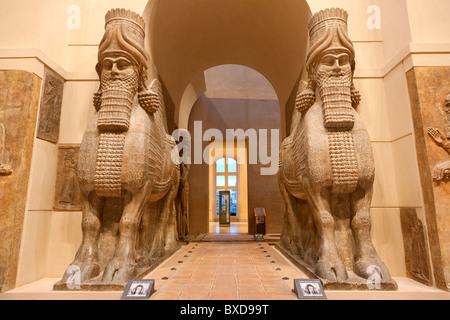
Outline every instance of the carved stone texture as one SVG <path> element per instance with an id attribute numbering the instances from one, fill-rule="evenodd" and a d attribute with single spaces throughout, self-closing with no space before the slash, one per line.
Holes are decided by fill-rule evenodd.
<path id="1" fill-rule="evenodd" d="M 64 80 L 51 71 L 47 69 L 45 71 L 43 93 L 41 98 L 37 138 L 51 142 L 57 143 L 59 138 L 60 120 L 64 86 Z"/>
<path id="2" fill-rule="evenodd" d="M 431 277 L 429 267 L 429 260 L 427 252 L 427 247 L 424 227 L 421 221 L 417 216 L 416 209 L 402 208 L 400 213 L 405 253 L 406 271 L 408 277 L 427 285 L 432 285 Z"/>
<path id="3" fill-rule="evenodd" d="M 296 260 L 311 274 L 322 279 L 326 289 L 368 289 L 367 282 L 373 280 L 373 269 L 379 274 L 381 288 L 385 290 L 396 290 L 397 286 L 384 262 L 379 258 L 371 240 L 370 233 L 371 225 L 370 208 L 374 179 L 374 163 L 370 139 L 364 125 L 355 109 L 359 103 L 361 98 L 353 83 L 353 74 L 355 66 L 355 51 L 347 31 L 347 14 L 344 10 L 334 8 L 321 11 L 313 16 L 309 23 L 311 49 L 307 58 L 308 81 L 298 95 L 296 101 L 296 113 L 293 117 L 291 135 L 283 142 L 280 153 L 279 185 L 286 204 L 286 210 L 281 245 L 290 257 Z"/>
<path id="4" fill-rule="evenodd" d="M 434 283 L 439 289 L 450 290 L 450 229 L 449 225 L 450 199 L 450 183 L 443 180 L 437 181 L 433 177 L 436 165 L 450 161 L 449 154 L 429 134 L 428 128 L 433 127 L 441 128 L 443 134 L 443 130 L 448 124 L 448 104 L 444 105 L 449 93 L 450 83 L 450 66 L 440 66 L 438 67 L 414 67 L 406 73 L 409 94 L 415 135 L 415 141 L 425 213 L 426 228 L 428 236 L 430 255 Z"/>
<path id="5" fill-rule="evenodd" d="M 1 122 L 0 124 L 0 176 L 7 176 L 12 174 L 12 170 L 8 168 L 5 167 L 3 163 L 4 163 L 4 158 L 6 139 L 6 130 L 3 124 Z"/>
<path id="6" fill-rule="evenodd" d="M 81 194 L 76 172 L 80 146 L 59 146 L 58 153 L 57 175 L 55 191 L 54 206 L 54 210 L 65 211 L 81 211 Z"/>
<path id="7" fill-rule="evenodd" d="M 435 141 L 437 145 L 443 149 L 450 155 L 450 93 L 446 98 L 445 104 L 445 108 L 446 117 L 445 115 L 446 129 L 447 133 L 445 135 L 440 129 L 429 127 L 427 130 L 428 135 Z M 433 172 L 433 179 L 436 181 L 450 181 L 450 161 L 446 161 L 435 166 Z"/>
<path id="8" fill-rule="evenodd" d="M 2 142 L 1 161 L 5 169 L 13 172 L 9 175 L 0 177 L 0 201 L 2 208 L 0 212 L 0 291 L 8 291 L 15 287 L 22 235 L 24 216 L 26 209 L 26 201 L 36 125 L 41 88 L 41 80 L 35 75 L 29 72 L 13 70 L 6 71 L 2 70 L 0 74 L 0 122 L 5 130 L 0 131 L 3 135 Z"/>
<path id="9" fill-rule="evenodd" d="M 449 94 L 446 96 L 445 105 L 446 121 L 447 139 L 450 140 L 450 94 Z M 449 152 L 450 154 L 450 151 L 448 151 Z"/>
<path id="10" fill-rule="evenodd" d="M 176 199 L 177 222 L 178 230 L 178 235 L 180 239 L 185 239 L 189 232 L 189 178 L 190 166 L 184 163 L 180 163 L 180 180 L 178 192 Z"/>
<path id="11" fill-rule="evenodd" d="M 83 241 L 74 259 L 61 281 L 54 285 L 54 290 L 65 290 L 72 285 L 74 278 L 80 279 L 80 288 L 87 290 L 122 290 L 130 279 L 142 277 L 163 259 L 179 248 L 175 204 L 180 178 L 179 165 L 172 163 L 171 151 L 177 144 L 167 132 L 164 101 L 160 82 L 154 78 L 150 85 L 147 81 L 148 57 L 144 48 L 145 26 L 143 18 L 137 14 L 125 9 L 112 9 L 106 15 L 105 34 L 99 46 L 97 70 L 100 78 L 100 89 L 94 96 L 94 103 L 97 113 L 85 132 L 80 148 L 77 169 L 81 192 Z"/>

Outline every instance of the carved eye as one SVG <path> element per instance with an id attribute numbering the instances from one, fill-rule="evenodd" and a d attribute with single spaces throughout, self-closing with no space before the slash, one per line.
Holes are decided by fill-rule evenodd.
<path id="1" fill-rule="evenodd" d="M 123 70 L 127 68 L 127 63 L 123 61 L 119 61 L 117 64 L 117 68 L 120 70 Z"/>
<path id="2" fill-rule="evenodd" d="M 112 69 L 112 65 L 111 61 L 105 60 L 103 63 L 103 68 L 106 70 L 110 70 Z"/>
<path id="3" fill-rule="evenodd" d="M 335 59 L 334 58 L 330 56 L 327 56 L 323 58 L 322 63 L 327 66 L 333 66 L 335 62 Z"/>
<path id="4" fill-rule="evenodd" d="M 131 64 L 129 61 L 123 60 L 119 60 L 117 63 L 117 67 L 119 70 L 123 70 L 128 68 L 132 65 Z"/>
<path id="5" fill-rule="evenodd" d="M 343 56 L 339 59 L 339 63 L 341 67 L 342 66 L 345 65 L 349 63 L 349 58 L 346 54 L 345 56 Z"/>

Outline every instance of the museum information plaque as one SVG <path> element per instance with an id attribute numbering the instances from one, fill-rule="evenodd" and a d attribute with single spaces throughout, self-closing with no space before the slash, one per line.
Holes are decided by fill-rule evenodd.
<path id="1" fill-rule="evenodd" d="M 127 285 L 121 298 L 121 300 L 145 300 L 149 299 L 151 295 L 156 291 L 154 290 L 155 284 L 155 279 L 141 279 L 139 280 L 130 280 Z"/>
<path id="2" fill-rule="evenodd" d="M 318 279 L 294 279 L 294 287 L 293 291 L 296 293 L 299 299 L 327 299 L 321 281 Z"/>

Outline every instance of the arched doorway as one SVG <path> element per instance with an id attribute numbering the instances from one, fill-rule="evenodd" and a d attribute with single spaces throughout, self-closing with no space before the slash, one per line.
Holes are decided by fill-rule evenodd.
<path id="1" fill-rule="evenodd" d="M 194 104 L 190 113 L 188 129 L 190 133 L 194 152 L 201 143 L 200 149 L 203 153 L 203 162 L 191 165 L 190 178 L 190 186 L 197 191 L 190 193 L 191 221 L 191 228 L 195 229 L 205 223 L 209 228 L 201 232 L 226 233 L 253 233 L 254 227 L 253 208 L 258 207 L 266 207 L 272 219 L 272 230 L 277 231 L 281 225 L 281 215 L 284 205 L 278 187 L 276 175 L 262 175 L 261 170 L 271 165 L 263 162 L 262 153 L 272 156 L 272 165 L 278 168 L 278 152 L 281 139 L 277 136 L 276 141 L 272 142 L 272 130 L 278 133 L 281 129 L 281 123 L 277 96 L 267 79 L 253 69 L 237 65 L 221 65 L 205 71 L 206 91 Z M 236 190 L 236 216 L 231 215 L 231 224 L 228 228 L 217 226 L 217 191 Z M 262 145 L 268 146 L 265 151 Z M 242 85 L 248 88 L 241 89 Z"/>

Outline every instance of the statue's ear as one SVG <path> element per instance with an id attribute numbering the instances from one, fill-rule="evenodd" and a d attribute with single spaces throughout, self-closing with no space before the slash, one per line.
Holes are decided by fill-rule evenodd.
<path id="1" fill-rule="evenodd" d="M 101 78 L 102 68 L 100 63 L 97 63 L 95 69 L 98 75 L 100 80 L 101 80 Z"/>
<path id="2" fill-rule="evenodd" d="M 138 95 L 138 100 L 141 107 L 145 110 L 150 113 L 154 113 L 162 106 L 164 102 L 163 97 L 161 84 L 158 79 L 154 79 L 149 88 L 142 87 Z"/>
<path id="3" fill-rule="evenodd" d="M 315 88 L 314 81 L 310 79 L 309 79 L 307 83 L 301 85 L 299 89 L 304 88 L 301 92 L 298 93 L 295 104 L 297 111 L 304 113 L 315 103 L 316 99 L 315 92 Z"/>
<path id="4" fill-rule="evenodd" d="M 355 110 L 359 105 L 361 101 L 361 95 L 359 91 L 357 91 L 355 87 L 353 82 L 352 81 L 351 95 L 352 105 Z"/>
<path id="5" fill-rule="evenodd" d="M 100 110 L 101 104 L 101 98 L 102 94 L 101 87 L 101 74 L 102 72 L 100 63 L 97 63 L 95 69 L 99 77 L 100 81 L 100 85 L 98 90 L 95 94 L 94 92 L 93 102 L 95 109 L 98 112 Z"/>
<path id="6" fill-rule="evenodd" d="M 149 84 L 148 83 L 148 76 L 147 69 L 144 65 L 140 65 L 139 68 L 138 75 L 139 73 L 139 92 L 144 92 L 148 91 Z"/>

